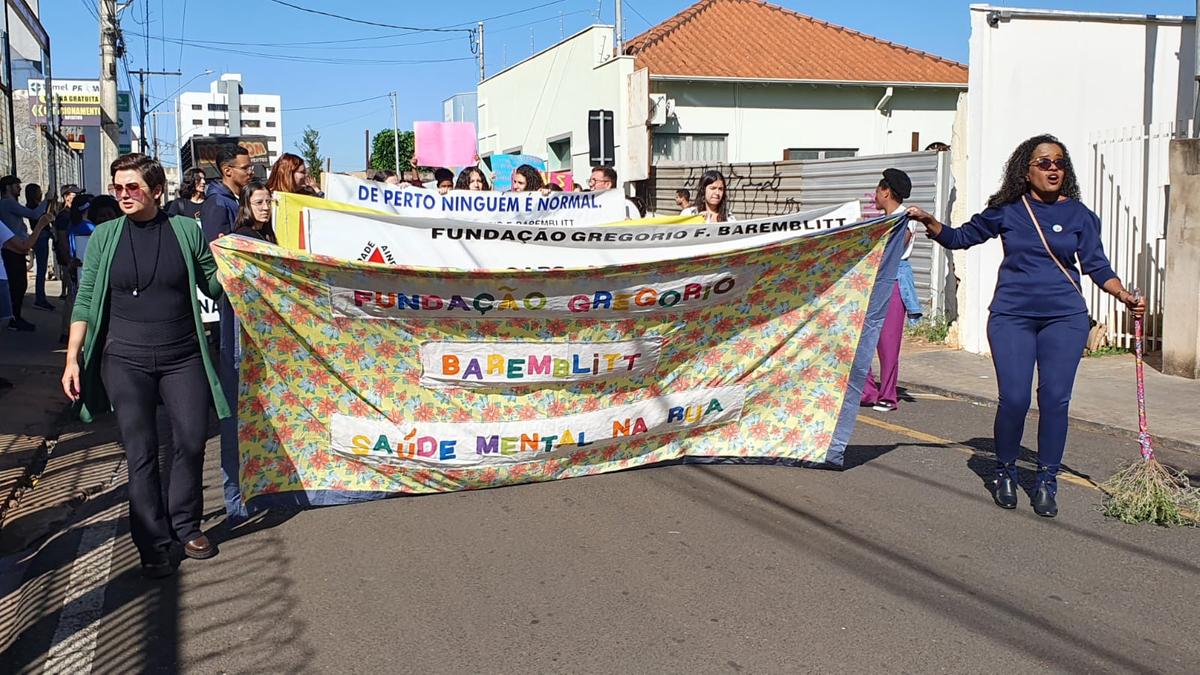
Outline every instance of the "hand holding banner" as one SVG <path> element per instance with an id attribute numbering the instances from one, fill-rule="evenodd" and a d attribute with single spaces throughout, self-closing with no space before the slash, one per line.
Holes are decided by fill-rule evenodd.
<path id="1" fill-rule="evenodd" d="M 415 150 L 414 157 L 417 165 L 428 167 L 462 167 L 473 166 L 477 163 L 476 132 L 474 124 L 469 122 L 414 122 Z"/>

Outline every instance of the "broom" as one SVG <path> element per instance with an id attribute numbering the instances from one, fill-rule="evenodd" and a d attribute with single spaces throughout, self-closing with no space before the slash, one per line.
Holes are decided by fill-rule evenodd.
<path id="1" fill-rule="evenodd" d="M 1135 321 L 1135 365 L 1139 422 L 1139 442 L 1141 457 L 1118 472 L 1100 487 L 1105 493 L 1105 515 L 1127 523 L 1148 522 L 1163 526 L 1200 524 L 1200 490 L 1191 487 L 1186 473 L 1172 470 L 1164 466 L 1156 459 L 1148 430 L 1145 399 L 1143 353 L 1143 319 L 1139 316 Z M 1140 292 L 1134 291 L 1135 297 L 1140 297 Z"/>

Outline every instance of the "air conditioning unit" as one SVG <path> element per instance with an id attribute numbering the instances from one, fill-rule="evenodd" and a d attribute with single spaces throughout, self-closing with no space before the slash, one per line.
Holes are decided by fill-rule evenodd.
<path id="1" fill-rule="evenodd" d="M 665 93 L 650 93 L 649 116 L 649 124 L 652 126 L 660 126 L 666 124 L 668 117 L 668 108 L 669 104 L 674 102 L 669 101 Z"/>

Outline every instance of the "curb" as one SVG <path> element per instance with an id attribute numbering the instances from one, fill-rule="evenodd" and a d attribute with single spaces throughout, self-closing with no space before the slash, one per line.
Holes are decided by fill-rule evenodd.
<path id="1" fill-rule="evenodd" d="M 971 394 L 931 385 L 901 381 L 898 383 L 906 389 L 940 395 L 952 399 L 974 403 L 995 409 L 997 404 L 994 398 Z M 1137 431 L 1118 426 L 1101 423 L 1069 415 L 1070 425 L 1085 431 L 1094 432 L 1129 439 L 1136 442 L 1139 435 Z M 1193 454 L 1200 454 L 1200 444 L 1153 434 L 1155 445 L 1164 449 Z M 1031 407 L 1030 411 L 1035 414 L 1039 412 L 1036 407 Z"/>
<path id="2" fill-rule="evenodd" d="M 50 416 L 45 431 L 37 448 L 31 455 L 24 468 L 20 477 L 0 502 L 0 536 L 2 536 L 5 520 L 10 509 L 17 505 L 26 492 L 35 488 L 61 435 L 63 429 L 69 421 L 73 404 L 66 404 Z"/>

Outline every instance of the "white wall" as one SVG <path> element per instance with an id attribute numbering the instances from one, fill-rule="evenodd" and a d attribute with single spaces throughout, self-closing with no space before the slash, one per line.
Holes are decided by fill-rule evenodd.
<path id="1" fill-rule="evenodd" d="M 1146 17 L 1017 10 L 994 26 L 988 24 L 989 13 L 1003 9 L 977 4 L 969 11 L 971 20 L 968 131 L 968 213 L 978 213 L 999 185 L 1004 163 L 1018 143 L 1041 132 L 1057 135 L 1070 150 L 1086 203 L 1091 206 L 1092 190 L 1088 180 L 1092 135 L 1110 130 L 1190 118 L 1194 46 L 1192 20 L 1185 23 L 1178 17 Z M 964 350 L 987 353 L 985 325 L 1003 249 L 997 240 L 969 250 L 959 274 L 964 290 L 960 316 L 960 339 Z"/>
<path id="2" fill-rule="evenodd" d="M 586 181 L 590 168 L 588 162 L 588 111 L 598 109 L 613 110 L 618 175 L 625 175 L 626 161 L 624 157 L 626 78 L 634 71 L 634 59 L 630 57 L 613 58 L 613 29 L 609 26 L 592 26 L 558 44 L 492 76 L 478 85 L 478 131 L 480 156 L 499 154 L 520 148 L 521 152 L 545 158 L 549 155 L 548 142 L 567 136 L 571 139 L 572 170 L 577 180 Z"/>
<path id="3" fill-rule="evenodd" d="M 910 152 L 913 131 L 920 133 L 918 150 L 935 141 L 948 142 L 951 134 L 959 88 L 904 89 L 894 86 L 892 99 L 885 105 L 888 115 L 875 109 L 886 92 L 887 86 L 839 86 L 820 84 L 782 84 L 657 80 L 651 72 L 651 91 L 664 94 L 675 102 L 675 117 L 652 131 L 660 133 L 727 134 L 727 162 L 751 162 L 781 160 L 785 148 L 856 149 L 859 155 Z"/>

